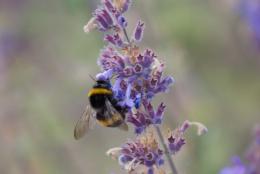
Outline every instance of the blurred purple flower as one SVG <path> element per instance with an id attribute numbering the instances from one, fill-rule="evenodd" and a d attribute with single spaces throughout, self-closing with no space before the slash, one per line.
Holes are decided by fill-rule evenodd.
<path id="1" fill-rule="evenodd" d="M 244 18 L 252 32 L 255 39 L 260 49 L 260 0 L 241 0 L 240 3 L 240 7 L 242 15 L 243 19 Z"/>
<path id="2" fill-rule="evenodd" d="M 247 151 L 246 158 L 248 162 L 248 167 L 250 171 L 250 174 L 256 174 L 260 173 L 260 125 L 257 125 L 254 130 L 254 140 L 251 144 L 248 150 Z"/>
<path id="3" fill-rule="evenodd" d="M 231 166 L 228 166 L 222 169 L 219 174 L 246 174 L 246 167 L 241 161 L 239 157 L 233 157 L 231 161 Z"/>
<path id="4" fill-rule="evenodd" d="M 242 163 L 239 157 L 233 157 L 231 166 L 226 167 L 221 170 L 220 174 L 260 174 L 260 144 L 259 140 L 260 136 L 260 127 L 258 124 L 255 128 L 254 132 L 254 136 L 255 136 L 254 140 L 247 151 L 246 156 L 247 163 Z"/>

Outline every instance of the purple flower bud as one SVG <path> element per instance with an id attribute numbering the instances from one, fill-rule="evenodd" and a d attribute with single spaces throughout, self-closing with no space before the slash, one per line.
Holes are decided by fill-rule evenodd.
<path id="1" fill-rule="evenodd" d="M 133 38 L 135 41 L 140 42 L 142 39 L 145 26 L 143 22 L 142 21 L 138 21 L 138 22 L 134 31 Z"/>
<path id="2" fill-rule="evenodd" d="M 127 27 L 127 22 L 124 16 L 120 15 L 120 17 L 119 15 L 117 19 L 119 26 L 120 24 L 121 28 L 123 28 Z"/>

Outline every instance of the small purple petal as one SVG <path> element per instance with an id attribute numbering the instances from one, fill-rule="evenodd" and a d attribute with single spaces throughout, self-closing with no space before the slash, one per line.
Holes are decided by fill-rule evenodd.
<path id="1" fill-rule="evenodd" d="M 111 78 L 113 74 L 113 70 L 111 69 L 106 71 L 105 71 L 96 75 L 96 79 L 99 80 L 106 80 L 111 79 Z"/>

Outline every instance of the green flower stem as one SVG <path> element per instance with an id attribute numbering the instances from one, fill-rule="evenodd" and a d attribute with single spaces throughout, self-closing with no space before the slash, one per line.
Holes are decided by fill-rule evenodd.
<path id="1" fill-rule="evenodd" d="M 160 129 L 160 127 L 155 125 L 154 127 L 155 127 L 157 133 L 161 143 L 163 146 L 165 153 L 166 156 L 172 172 L 174 174 L 178 174 L 177 170 L 173 161 L 169 152 L 167 145 L 165 143 L 162 133 Z"/>
<path id="2" fill-rule="evenodd" d="M 131 43 L 126 30 L 124 27 L 123 32 L 128 43 L 129 45 Z"/>

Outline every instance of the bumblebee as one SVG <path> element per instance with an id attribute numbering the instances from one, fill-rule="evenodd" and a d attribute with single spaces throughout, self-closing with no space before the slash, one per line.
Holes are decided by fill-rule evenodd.
<path id="1" fill-rule="evenodd" d="M 125 122 L 125 114 L 127 111 L 127 109 L 122 107 L 118 104 L 118 100 L 114 97 L 110 82 L 109 80 L 97 80 L 92 89 L 89 91 L 88 96 L 90 105 L 88 105 L 79 120 L 78 120 L 74 129 L 74 137 L 76 140 L 79 139 L 85 135 L 88 131 L 94 127 L 95 123 L 96 122 L 105 127 L 117 127 L 123 130 L 127 131 L 128 127 L 126 123 Z"/>

